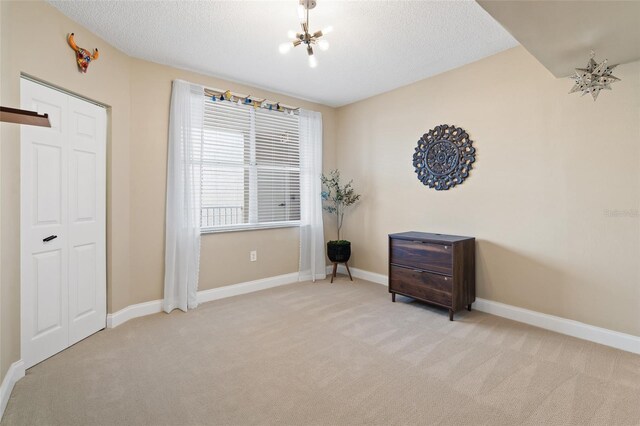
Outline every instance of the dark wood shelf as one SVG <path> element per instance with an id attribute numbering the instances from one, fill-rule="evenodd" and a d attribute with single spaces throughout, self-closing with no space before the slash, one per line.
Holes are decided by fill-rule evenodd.
<path id="1" fill-rule="evenodd" d="M 13 123 L 46 127 L 51 127 L 51 125 L 47 114 L 38 114 L 37 112 L 24 110 L 5 107 L 0 107 L 0 121 Z"/>

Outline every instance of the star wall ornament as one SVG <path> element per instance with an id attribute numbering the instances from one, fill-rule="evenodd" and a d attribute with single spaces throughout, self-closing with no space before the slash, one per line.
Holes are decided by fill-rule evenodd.
<path id="1" fill-rule="evenodd" d="M 621 80 L 612 75 L 613 69 L 618 65 L 607 65 L 607 59 L 598 64 L 594 59 L 595 53 L 591 50 L 591 57 L 586 68 L 575 68 L 575 75 L 570 77 L 575 84 L 568 94 L 581 91 L 583 96 L 591 92 L 594 102 L 597 98 L 600 90 L 612 90 L 610 85 Z"/>

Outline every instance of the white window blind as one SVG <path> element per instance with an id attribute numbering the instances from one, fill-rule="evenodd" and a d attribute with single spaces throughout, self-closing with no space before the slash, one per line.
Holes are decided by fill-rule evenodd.
<path id="1" fill-rule="evenodd" d="M 297 225 L 300 219 L 300 180 L 299 125 L 298 117 L 264 109 L 255 109 L 249 105 L 240 105 L 226 101 L 213 101 L 206 95 L 205 105 L 202 154 L 201 227 L 203 232 L 211 231 Z"/>

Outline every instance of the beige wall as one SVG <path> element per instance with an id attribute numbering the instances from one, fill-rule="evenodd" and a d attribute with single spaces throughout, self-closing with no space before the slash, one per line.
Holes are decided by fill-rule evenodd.
<path id="1" fill-rule="evenodd" d="M 438 76 L 337 110 L 209 77 L 127 57 L 43 2 L 1 2 L 0 6 L 1 38 L 1 104 L 19 106 L 19 77 L 21 71 L 109 106 L 110 132 L 108 140 L 108 312 L 162 297 L 167 136 L 170 82 L 175 78 L 276 99 L 323 112 L 325 171 L 338 165 L 346 178 L 353 177 L 364 199 L 346 218 L 345 234 L 354 244 L 353 266 L 386 274 L 386 233 L 411 229 L 477 236 L 478 296 L 640 336 L 640 217 L 606 217 L 605 210 L 637 210 L 640 206 L 640 63 L 621 66 L 616 74 L 624 80 L 595 102 L 566 93 L 571 83 L 554 78 L 520 47 Z M 298 234 L 296 228 L 204 235 L 202 241 L 201 290 L 291 272 L 297 271 Z M 19 126 L 0 124 L 0 381 L 11 363 L 19 358 Z M 438 193 L 419 184 L 410 162 L 419 135 L 439 123 L 453 123 L 468 129 L 477 149 L 477 161 L 468 181 L 453 190 Z M 78 72 L 64 36 L 73 30 L 81 47 L 100 47 L 101 57 L 84 76 Z M 248 251 L 258 249 L 258 263 L 248 262 Z M 331 222 L 326 235 L 333 237 Z"/>
<path id="2" fill-rule="evenodd" d="M 338 109 L 338 165 L 345 176 L 352 177 L 363 196 L 362 201 L 345 219 L 345 237 L 353 242 L 353 266 L 378 273 L 387 274 L 387 233 L 414 230 L 473 236 L 477 238 L 477 290 L 480 297 L 640 336 L 640 117 L 640 62 L 622 65 L 614 73 L 623 80 L 610 92 L 602 92 L 598 101 L 567 94 L 572 82 L 555 78 L 522 48 L 515 48 L 483 60 L 391 92 Z M 476 162 L 468 180 L 453 190 L 438 192 L 419 183 L 412 167 L 412 156 L 419 136 L 442 122 L 466 128 L 477 150 Z M 630 210 L 633 217 L 607 217 L 606 210 Z"/>
<path id="3" fill-rule="evenodd" d="M 108 278 L 109 305 L 124 305 L 128 302 L 129 276 L 128 249 L 129 245 L 128 218 L 129 187 L 129 58 L 57 12 L 49 5 L 39 2 L 15 2 L 1 1 L 2 11 L 1 38 L 2 47 L 1 105 L 16 107 L 20 105 L 19 80 L 21 71 L 110 106 L 110 133 L 108 141 L 108 257 L 109 261 Z M 19 158 L 19 125 L 3 123 L 0 127 L 1 137 L 0 213 L 1 268 L 0 287 L 2 306 L 0 377 L 2 377 L 11 363 L 19 359 L 19 292 L 20 276 L 19 253 L 20 246 L 19 225 Z M 100 47 L 102 57 L 99 63 L 93 64 L 85 76 L 77 72 L 73 51 L 65 44 L 66 33 L 77 32 L 77 42 L 84 47 Z"/>
<path id="4" fill-rule="evenodd" d="M 171 81 L 175 79 L 182 79 L 214 88 L 228 89 L 258 97 L 266 97 L 321 112 L 323 116 L 324 146 L 323 156 L 325 169 L 335 165 L 335 110 L 331 108 L 198 74 L 140 60 L 131 59 L 131 209 L 130 213 L 131 245 L 131 283 L 131 304 L 162 298 L 164 266 L 164 238 L 168 123 Z M 209 234 L 202 236 L 200 281 L 199 286 L 201 290 L 294 272 L 298 270 L 299 233 L 297 228 Z M 249 262 L 250 250 L 258 250 L 258 262 Z"/>
<path id="5" fill-rule="evenodd" d="M 335 165 L 334 140 L 336 124 L 334 109 L 249 87 L 128 57 L 45 3 L 26 1 L 1 1 L 1 56 L 0 101 L 3 106 L 20 106 L 19 81 L 21 72 L 109 106 L 107 205 L 107 238 L 108 312 L 114 312 L 132 304 L 162 298 L 164 259 L 164 224 L 168 119 L 171 81 L 178 78 L 210 86 L 261 96 L 323 112 L 325 138 L 324 161 L 326 169 Z M 2 123 L 0 127 L 2 140 L 0 147 L 0 275 L 0 382 L 12 362 L 20 358 L 19 179 L 19 125 Z M 297 271 L 299 238 L 296 228 L 204 235 L 202 241 L 202 261 L 200 290 Z M 75 31 L 78 44 L 86 48 L 99 47 L 101 59 L 90 65 L 87 75 L 77 71 L 73 52 L 66 43 L 65 36 Z M 248 262 L 249 250 L 259 250 L 257 263 Z"/>

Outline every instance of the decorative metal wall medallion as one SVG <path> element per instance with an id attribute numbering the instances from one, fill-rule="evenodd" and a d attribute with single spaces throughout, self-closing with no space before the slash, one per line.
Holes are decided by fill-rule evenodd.
<path id="1" fill-rule="evenodd" d="M 467 178 L 475 160 L 475 149 L 467 133 L 461 128 L 444 124 L 431 129 L 419 139 L 413 158 L 413 164 L 419 180 L 425 185 L 438 190 L 447 190 L 462 182 Z"/>

